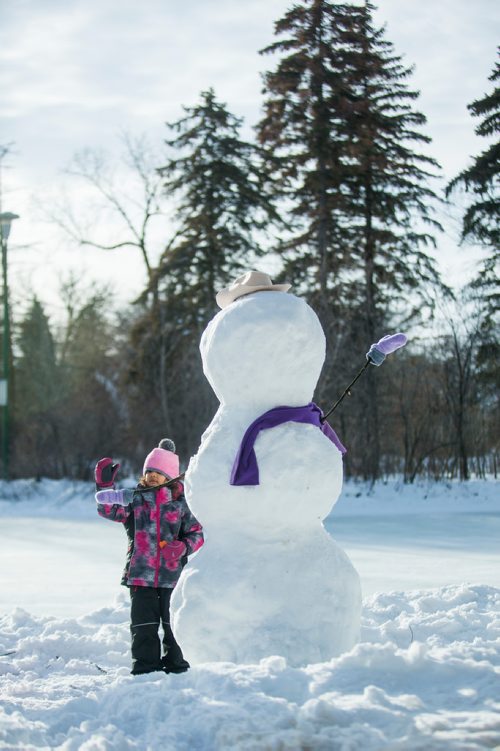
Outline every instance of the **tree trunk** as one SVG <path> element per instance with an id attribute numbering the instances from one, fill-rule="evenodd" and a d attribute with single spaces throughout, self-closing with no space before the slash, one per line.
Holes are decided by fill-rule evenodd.
<path id="1" fill-rule="evenodd" d="M 367 163 L 365 183 L 365 212 L 364 245 L 365 297 L 365 326 L 368 346 L 376 340 L 377 317 L 375 300 L 374 279 L 374 260 L 375 252 L 372 225 L 372 190 L 370 169 Z M 376 378 L 374 373 L 370 371 L 368 375 L 367 384 L 368 409 L 366 414 L 368 451 L 367 474 L 373 482 L 380 476 L 380 450 L 379 431 L 378 398 Z"/>

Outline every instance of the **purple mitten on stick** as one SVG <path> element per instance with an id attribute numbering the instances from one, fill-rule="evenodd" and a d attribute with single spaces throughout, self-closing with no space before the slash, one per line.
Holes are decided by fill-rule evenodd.
<path id="1" fill-rule="evenodd" d="M 98 461 L 95 467 L 94 476 L 95 476 L 96 488 L 99 490 L 114 487 L 114 481 L 120 465 L 119 463 L 113 463 L 113 458 L 105 457 Z"/>
<path id="2" fill-rule="evenodd" d="M 407 342 L 407 338 L 405 334 L 401 333 L 391 335 L 387 335 L 383 337 L 376 343 L 372 345 L 366 355 L 366 358 L 373 364 L 377 366 L 381 365 L 387 355 L 404 346 Z"/>

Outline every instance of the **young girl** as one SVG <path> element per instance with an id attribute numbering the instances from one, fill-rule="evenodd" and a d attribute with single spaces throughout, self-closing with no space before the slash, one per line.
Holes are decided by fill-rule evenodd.
<path id="1" fill-rule="evenodd" d="M 159 670 L 178 673 L 184 672 L 190 667 L 176 641 L 170 625 L 170 597 L 188 557 L 203 545 L 204 540 L 201 526 L 188 507 L 181 482 L 176 479 L 179 474 L 179 460 L 173 441 L 164 438 L 148 455 L 144 463 L 143 474 L 136 489 L 114 489 L 114 482 L 119 466 L 110 458 L 103 458 L 97 464 L 95 470 L 97 511 L 104 518 L 123 523 L 128 536 L 128 551 L 121 583 L 129 587 L 131 602 L 131 634 L 132 674 L 141 674 Z M 159 636 L 160 622 L 163 628 L 162 651 Z"/>

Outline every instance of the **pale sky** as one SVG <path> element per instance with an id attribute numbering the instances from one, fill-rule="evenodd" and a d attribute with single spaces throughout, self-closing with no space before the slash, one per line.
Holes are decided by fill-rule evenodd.
<path id="1" fill-rule="evenodd" d="M 161 156 L 167 131 L 164 124 L 182 116 L 182 106 L 197 103 L 200 92 L 211 86 L 233 114 L 244 118 L 247 138 L 261 115 L 261 72 L 275 66 L 277 58 L 259 55 L 257 51 L 274 41 L 273 24 L 292 4 L 292 0 L 183 0 L 8 0 L 0 4 L 0 146 L 14 142 L 3 173 L 3 210 L 18 213 L 9 242 L 9 270 L 15 310 L 19 312 L 33 291 L 46 303 L 49 314 L 56 316 L 60 307 L 57 291 L 60 277 L 72 269 L 90 284 L 101 278 L 113 279 L 120 298 L 128 301 L 141 290 L 144 271 L 134 250 L 109 252 L 79 249 L 61 236 L 61 232 L 43 221 L 38 205 L 56 200 L 64 185 L 76 207 L 85 205 L 86 194 L 61 173 L 75 153 L 88 147 L 119 151 L 119 131 L 146 136 Z M 422 92 L 415 105 L 429 120 L 423 131 L 434 139 L 427 152 L 439 161 L 447 181 L 487 144 L 474 135 L 475 120 L 469 116 L 466 105 L 493 87 L 488 77 L 496 60 L 500 6 L 493 0 L 380 0 L 375 16 L 377 25 L 387 24 L 386 36 L 407 66 L 416 65 L 409 86 Z M 456 283 L 470 273 L 479 254 L 473 247 L 457 250 L 458 224 L 452 219 L 439 243 L 437 258 L 446 279 Z"/>

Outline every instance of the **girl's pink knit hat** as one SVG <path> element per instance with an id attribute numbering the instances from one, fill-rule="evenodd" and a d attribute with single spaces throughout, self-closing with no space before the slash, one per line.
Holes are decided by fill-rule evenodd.
<path id="1" fill-rule="evenodd" d="M 156 471 L 170 478 L 176 478 L 179 474 L 179 457 L 175 452 L 175 443 L 171 440 L 167 438 L 161 440 L 158 447 L 154 448 L 148 455 L 145 460 L 143 470 L 143 475 L 148 471 Z"/>

